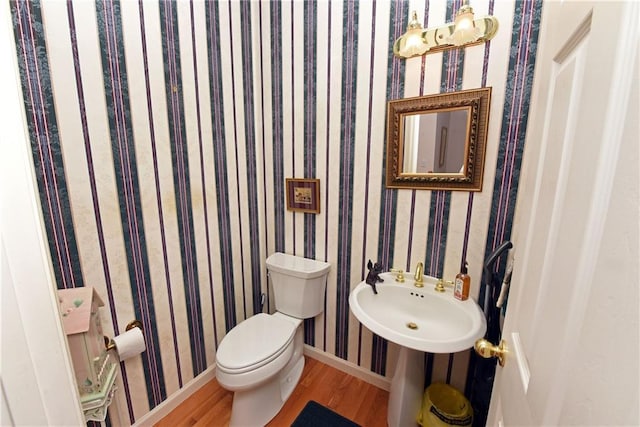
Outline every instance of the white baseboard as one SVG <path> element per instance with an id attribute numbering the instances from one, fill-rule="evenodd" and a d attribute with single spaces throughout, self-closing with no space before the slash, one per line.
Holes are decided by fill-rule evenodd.
<path id="1" fill-rule="evenodd" d="M 152 410 L 136 421 L 132 427 L 152 426 L 157 423 L 165 417 L 190 396 L 207 383 L 215 378 L 215 364 L 208 368 L 181 388 Z"/>
<path id="2" fill-rule="evenodd" d="M 318 349 L 305 344 L 304 347 L 304 354 L 307 356 L 317 360 L 341 371 L 389 392 L 391 380 L 352 363 L 328 353 L 322 351 Z"/>

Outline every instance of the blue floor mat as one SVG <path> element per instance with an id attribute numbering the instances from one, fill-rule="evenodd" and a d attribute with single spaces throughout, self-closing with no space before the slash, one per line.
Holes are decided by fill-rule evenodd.
<path id="1" fill-rule="evenodd" d="M 320 404 L 314 401 L 309 401 L 291 425 L 291 427 L 360 427 L 359 425 L 340 415 Z"/>

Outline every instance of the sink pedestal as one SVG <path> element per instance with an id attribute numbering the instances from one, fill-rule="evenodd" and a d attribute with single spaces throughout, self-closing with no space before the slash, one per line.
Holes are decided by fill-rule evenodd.
<path id="1" fill-rule="evenodd" d="M 394 374 L 392 378 L 389 396 L 388 411 L 388 416 L 387 420 L 390 427 L 412 427 L 417 425 L 416 419 L 420 411 L 422 399 L 424 391 L 424 353 L 420 351 L 414 350 L 403 346 L 401 347 Z"/>

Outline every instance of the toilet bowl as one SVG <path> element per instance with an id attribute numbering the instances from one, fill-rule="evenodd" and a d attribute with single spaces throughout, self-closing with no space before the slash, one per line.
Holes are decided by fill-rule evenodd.
<path id="1" fill-rule="evenodd" d="M 260 313 L 236 325 L 224 339 L 225 346 L 221 344 L 216 355 L 218 381 L 231 391 L 242 391 L 259 385 L 282 371 L 284 367 L 292 358 L 295 345 L 295 334 L 301 321 L 278 313 L 271 315 Z"/>
<path id="2" fill-rule="evenodd" d="M 220 344 L 216 354 L 216 376 L 220 385 L 234 393 L 230 426 L 262 426 L 268 423 L 280 410 L 299 381 L 304 365 L 302 319 L 317 316 L 323 309 L 326 278 L 331 264 L 276 252 L 267 259 L 267 267 L 274 291 L 276 312 L 272 314 L 259 313 L 241 322 L 229 331 Z"/>

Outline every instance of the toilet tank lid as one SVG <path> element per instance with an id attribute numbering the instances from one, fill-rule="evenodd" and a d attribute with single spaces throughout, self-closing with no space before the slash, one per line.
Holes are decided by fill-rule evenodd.
<path id="1" fill-rule="evenodd" d="M 309 279 L 321 276 L 325 274 L 329 271 L 331 264 L 324 262 L 292 255 L 278 252 L 276 252 L 268 257 L 266 260 L 267 268 L 272 271 L 276 271 L 285 274 L 306 279 Z"/>

